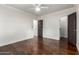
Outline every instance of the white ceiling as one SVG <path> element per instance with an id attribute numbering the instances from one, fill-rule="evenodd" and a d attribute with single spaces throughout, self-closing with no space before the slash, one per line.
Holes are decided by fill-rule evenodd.
<path id="1" fill-rule="evenodd" d="M 22 10 L 23 10 L 23 11 L 31 13 L 38 16 L 47 14 L 53 12 L 54 12 L 65 9 L 70 8 L 74 6 L 73 4 L 42 4 L 42 6 L 47 6 L 49 8 L 47 9 L 41 9 L 41 11 L 40 12 L 36 12 L 34 9 L 30 9 L 35 7 L 34 6 L 33 4 L 10 4 L 8 5 Z"/>

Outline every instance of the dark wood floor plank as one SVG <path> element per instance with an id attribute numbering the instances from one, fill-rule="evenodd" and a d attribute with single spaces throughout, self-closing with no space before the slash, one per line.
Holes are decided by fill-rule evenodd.
<path id="1" fill-rule="evenodd" d="M 1 54 L 4 55 L 2 54 L 7 55 L 74 55 L 77 54 L 75 55 L 79 54 L 79 53 L 76 47 L 75 47 L 71 45 L 67 44 L 67 40 L 63 38 L 59 41 L 59 40 L 50 39 L 46 38 L 39 38 L 35 37 L 27 40 L 22 41 L 12 44 L 7 45 L 2 47 L 0 47 L 0 56 Z"/>

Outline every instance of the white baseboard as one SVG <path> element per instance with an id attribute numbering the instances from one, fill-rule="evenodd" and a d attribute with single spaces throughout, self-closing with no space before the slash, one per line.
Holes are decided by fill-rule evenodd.
<path id="1" fill-rule="evenodd" d="M 33 38 L 33 36 L 29 37 L 21 39 L 14 41 L 8 42 L 1 44 L 0 43 L 0 47 L 3 46 L 15 43 L 20 41 L 27 40 Z"/>
<path id="2" fill-rule="evenodd" d="M 57 40 L 61 40 L 58 38 L 50 37 L 46 36 L 42 36 L 45 38 L 53 39 Z"/>

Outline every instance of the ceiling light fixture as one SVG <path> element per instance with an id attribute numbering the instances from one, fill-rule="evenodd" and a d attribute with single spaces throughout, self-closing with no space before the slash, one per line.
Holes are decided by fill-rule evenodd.
<path id="1" fill-rule="evenodd" d="M 35 10 L 38 12 L 41 10 L 40 7 L 36 7 Z"/>
<path id="2" fill-rule="evenodd" d="M 33 5 L 34 7 L 30 9 L 34 9 L 36 12 L 40 12 L 42 8 L 43 9 L 47 9 L 48 7 L 41 4 L 35 4 Z"/>

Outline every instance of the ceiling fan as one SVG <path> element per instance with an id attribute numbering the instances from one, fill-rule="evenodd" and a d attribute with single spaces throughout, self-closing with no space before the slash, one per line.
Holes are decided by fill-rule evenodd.
<path id="1" fill-rule="evenodd" d="M 34 4 L 33 6 L 35 7 L 30 9 L 35 9 L 36 13 L 37 12 L 41 11 L 41 9 L 45 9 L 46 8 L 47 10 L 48 7 L 42 4 Z"/>

